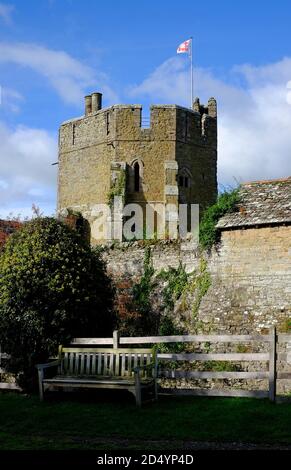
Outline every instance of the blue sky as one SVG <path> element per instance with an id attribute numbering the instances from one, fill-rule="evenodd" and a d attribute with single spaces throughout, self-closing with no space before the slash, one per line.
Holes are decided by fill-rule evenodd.
<path id="1" fill-rule="evenodd" d="M 194 36 L 195 92 L 204 102 L 211 96 L 217 97 L 219 109 L 219 181 L 221 185 L 233 185 L 237 181 L 283 177 L 291 175 L 291 81 L 291 39 L 290 34 L 291 4 L 287 1 L 231 1 L 227 0 L 199 2 L 113 0 L 109 3 L 90 0 L 13 0 L 0 3 L 0 73 L 1 95 L 0 118 L 0 216 L 4 217 L 10 213 L 28 215 L 32 204 L 36 204 L 46 213 L 53 213 L 56 202 L 56 167 L 50 165 L 57 160 L 57 131 L 61 121 L 83 114 L 83 95 L 93 91 L 102 91 L 104 106 L 116 103 L 142 103 L 147 115 L 149 103 L 171 103 L 189 105 L 189 62 L 186 56 L 176 54 L 176 47 L 190 36 Z"/>

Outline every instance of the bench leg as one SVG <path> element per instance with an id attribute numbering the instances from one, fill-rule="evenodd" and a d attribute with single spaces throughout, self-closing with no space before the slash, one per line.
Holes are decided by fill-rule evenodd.
<path id="1" fill-rule="evenodd" d="M 39 393 L 40 401 L 44 401 L 44 395 L 43 378 L 43 370 L 41 369 L 39 370 L 38 371 L 38 375 L 39 389 Z"/>
<path id="2" fill-rule="evenodd" d="M 154 381 L 154 398 L 157 402 L 158 398 L 158 386 L 156 378 Z"/>

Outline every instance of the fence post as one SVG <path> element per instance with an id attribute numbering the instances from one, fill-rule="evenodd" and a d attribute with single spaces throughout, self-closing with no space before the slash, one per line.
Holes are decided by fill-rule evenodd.
<path id="1" fill-rule="evenodd" d="M 114 330 L 113 333 L 113 349 L 118 349 L 119 347 L 119 340 L 120 334 L 118 330 Z"/>
<path id="2" fill-rule="evenodd" d="M 270 401 L 275 402 L 276 398 L 276 345 L 277 341 L 276 328 L 274 327 L 269 331 L 270 339 L 269 360 L 269 397 Z"/>

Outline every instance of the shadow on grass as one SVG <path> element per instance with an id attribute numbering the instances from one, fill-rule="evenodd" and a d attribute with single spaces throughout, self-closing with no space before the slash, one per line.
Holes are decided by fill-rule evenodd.
<path id="1" fill-rule="evenodd" d="M 267 400 L 244 398 L 169 397 L 161 397 L 157 403 L 149 404 L 137 410 L 133 395 L 126 392 L 112 390 L 53 393 L 47 394 L 47 401 L 40 403 L 37 396 L 27 396 L 8 393 L 0 395 L 0 449 L 116 449 L 120 448 L 135 449 L 166 449 L 191 447 L 195 442 L 214 443 L 257 443 L 267 445 L 279 444 L 291 445 L 291 404 L 274 405 Z"/>

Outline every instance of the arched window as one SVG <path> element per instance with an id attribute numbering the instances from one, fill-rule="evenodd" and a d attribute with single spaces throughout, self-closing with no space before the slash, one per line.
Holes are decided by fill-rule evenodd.
<path id="1" fill-rule="evenodd" d="M 134 167 L 134 190 L 135 192 L 139 192 L 140 188 L 140 166 L 138 162 L 135 162 Z"/>
<path id="2" fill-rule="evenodd" d="M 182 188 L 189 189 L 191 186 L 191 182 L 192 178 L 190 170 L 186 168 L 182 168 L 179 172 L 178 182 L 180 187 Z"/>

